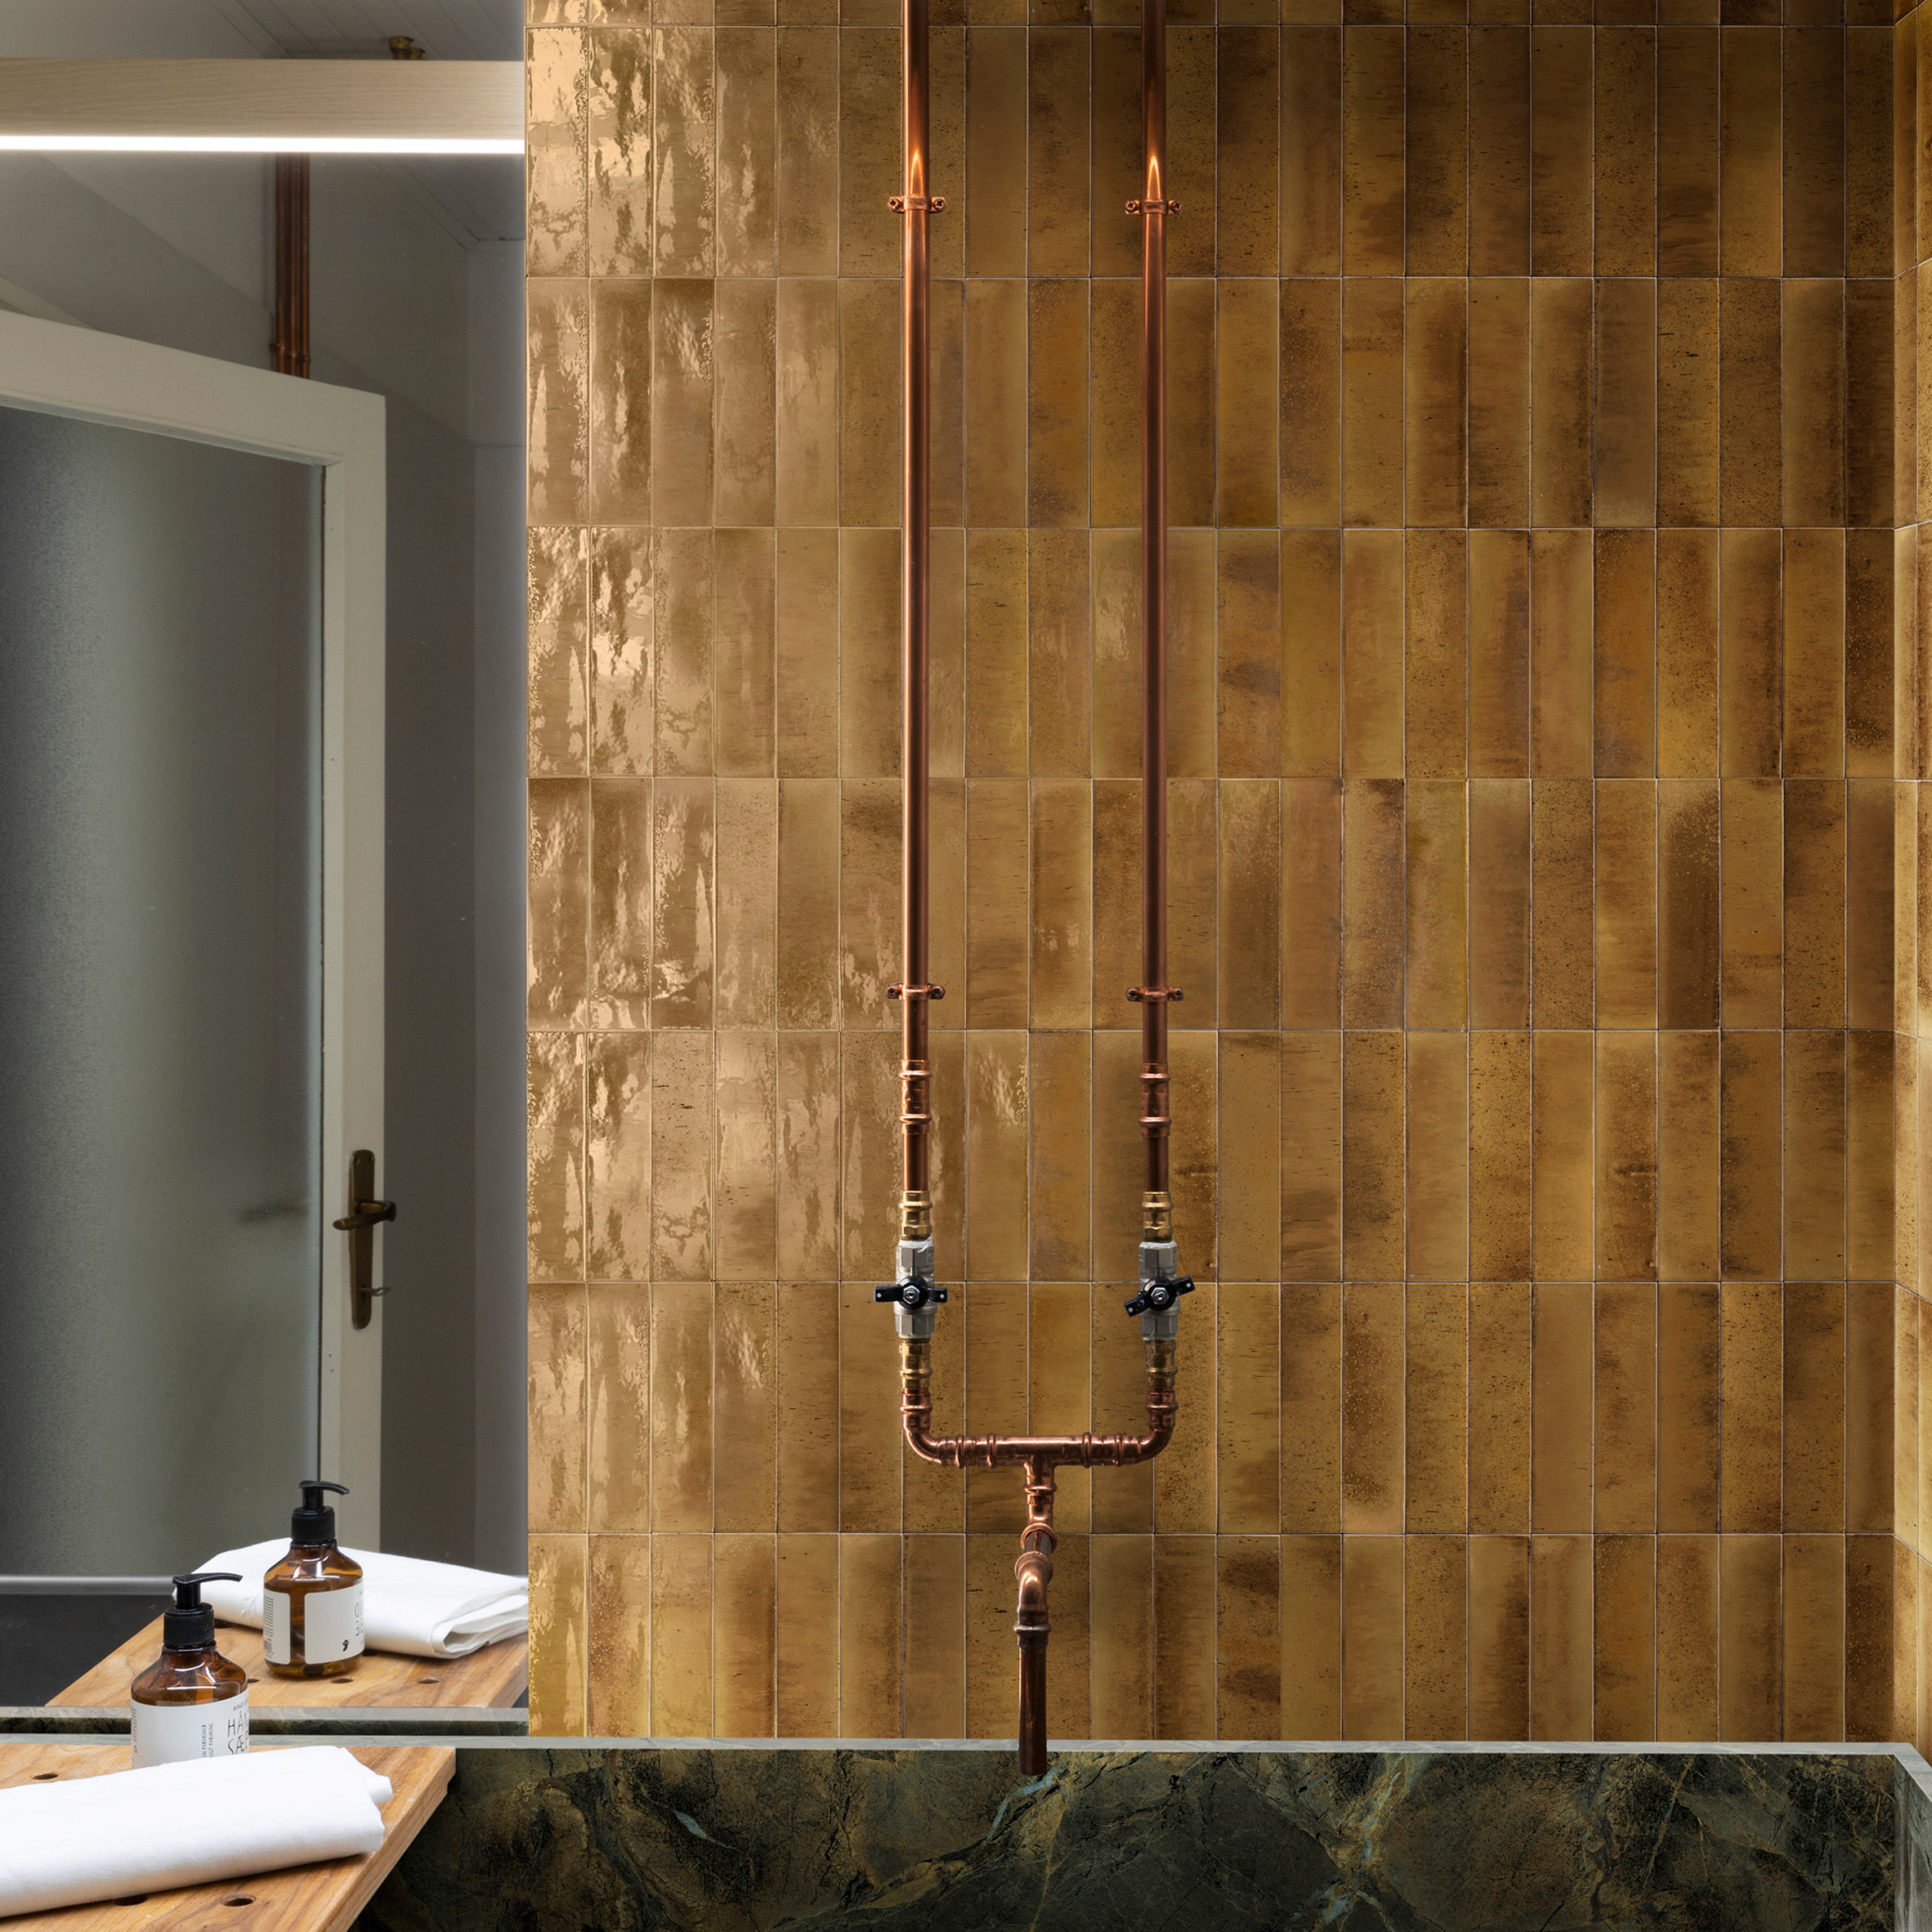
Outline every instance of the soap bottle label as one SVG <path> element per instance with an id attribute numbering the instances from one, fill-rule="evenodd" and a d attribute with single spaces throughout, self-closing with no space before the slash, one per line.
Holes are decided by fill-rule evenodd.
<path id="1" fill-rule="evenodd" d="M 136 1702 L 131 1706 L 133 1768 L 140 1769 L 180 1761 L 244 1755 L 248 1751 L 248 1706 L 246 1689 L 234 1697 L 217 1702 L 155 1706 Z"/>
<path id="2" fill-rule="evenodd" d="M 315 1664 L 338 1661 L 361 1654 L 364 1648 L 362 1584 L 360 1579 L 349 1587 L 336 1590 L 311 1592 L 305 1599 L 305 1626 L 302 1661 Z"/>
<path id="3" fill-rule="evenodd" d="M 291 1598 L 287 1593 L 270 1585 L 263 1591 L 263 1648 L 265 1660 L 272 1664 L 286 1664 L 294 1661 L 292 1653 Z"/>

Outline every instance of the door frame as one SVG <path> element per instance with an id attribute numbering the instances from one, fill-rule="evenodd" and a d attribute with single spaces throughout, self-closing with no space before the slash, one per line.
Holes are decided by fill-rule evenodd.
<path id="1" fill-rule="evenodd" d="M 255 369 L 60 323 L 0 312 L 0 403 L 306 463 L 322 470 L 322 1063 L 320 1474 L 350 1487 L 338 1512 L 345 1541 L 379 1548 L 382 1301 L 364 1330 L 350 1323 L 347 1240 L 327 1228 L 346 1201 L 351 1152 L 374 1151 L 378 1192 L 383 1183 L 386 404 L 380 396 Z M 382 1281 L 382 1228 L 377 1228 L 376 1280 Z"/>

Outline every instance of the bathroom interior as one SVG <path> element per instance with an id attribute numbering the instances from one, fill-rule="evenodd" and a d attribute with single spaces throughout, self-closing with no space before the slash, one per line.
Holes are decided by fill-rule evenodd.
<path id="1" fill-rule="evenodd" d="M 1921 301 L 1932 333 L 1932 25 L 1854 0 L 21 0 L 0 24 L 0 655 L 7 682 L 0 869 L 0 1916 L 9 1790 L 119 1772 L 172 1576 L 282 1536 L 305 1478 L 336 1481 L 343 1545 L 527 1584 L 527 1624 L 461 1657 L 381 1652 L 371 1565 L 369 1651 L 343 1678 L 248 1680 L 253 1760 L 345 1746 L 393 1783 L 378 1852 L 83 1909 L 105 1926 L 237 1921 L 340 1871 L 285 1922 L 401 1932 L 591 1926 L 1932 1926 L 1932 1439 L 1931 1120 L 1921 1136 L 1921 1036 L 1932 1042 L 1931 566 L 1919 573 Z M 16 133 L 44 75 L 221 60 L 496 89 L 499 141 L 130 154 Z M 242 433 L 239 409 L 351 427 Z M 224 1597 L 216 1641 L 267 1654 Z"/>

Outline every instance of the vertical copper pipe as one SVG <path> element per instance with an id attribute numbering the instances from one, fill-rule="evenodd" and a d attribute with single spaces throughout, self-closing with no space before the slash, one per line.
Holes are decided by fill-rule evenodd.
<path id="1" fill-rule="evenodd" d="M 306 154 L 285 154 L 276 157 L 275 169 L 275 302 L 271 344 L 271 367 L 275 371 L 306 378 L 310 375 L 310 159 Z"/>
<path id="2" fill-rule="evenodd" d="M 936 203 L 929 193 L 929 0 L 902 0 L 903 194 L 894 203 L 902 216 L 902 406 L 901 724 L 902 848 L 901 1125 L 902 1149 L 901 1242 L 931 1239 L 929 1155 L 931 1110 L 928 1048 L 928 674 L 929 502 L 928 223 Z"/>
<path id="3" fill-rule="evenodd" d="M 1018 1768 L 1022 1775 L 1038 1776 L 1047 1769 L 1048 1744 L 1045 1693 L 1046 1648 L 1051 1629 L 1048 1614 L 1048 1586 L 1053 1574 L 1053 1555 L 1058 1541 L 1052 1525 L 1056 1477 L 1052 1457 L 1040 1456 L 1025 1461 L 1027 1519 L 1014 1570 L 1019 1585 L 1015 1626 L 1020 1665 L 1017 1742 Z"/>
<path id="4" fill-rule="evenodd" d="M 1138 211 L 1143 224 L 1142 364 L 1143 405 L 1143 791 L 1142 1117 L 1144 1155 L 1143 1241 L 1171 1241 L 1167 932 L 1167 709 L 1165 653 L 1165 605 L 1167 556 L 1165 221 L 1170 210 L 1165 174 L 1165 0 L 1142 0 L 1142 65 L 1144 174 Z"/>

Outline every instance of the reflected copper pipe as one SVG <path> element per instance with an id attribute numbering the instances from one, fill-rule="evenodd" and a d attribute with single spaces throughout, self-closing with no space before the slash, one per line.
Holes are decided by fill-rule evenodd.
<path id="1" fill-rule="evenodd" d="M 929 510 L 928 230 L 931 214 L 944 208 L 944 199 L 929 194 L 929 0 L 902 0 L 903 192 L 888 203 L 902 218 L 902 530 L 901 610 L 902 940 L 903 982 L 890 991 L 901 1004 L 901 1126 L 902 1161 L 900 1241 L 919 1243 L 932 1239 L 930 1181 L 931 1084 L 928 1004 L 944 993 L 929 983 L 928 787 L 929 697 Z"/>
<path id="2" fill-rule="evenodd" d="M 310 158 L 306 154 L 284 154 L 276 158 L 275 170 L 275 302 L 271 349 L 273 370 L 305 378 L 310 376 Z"/>
<path id="3" fill-rule="evenodd" d="M 1168 198 L 1165 170 L 1165 0 L 1142 0 L 1143 183 L 1142 197 L 1127 206 L 1143 223 L 1142 286 L 1143 912 L 1142 982 L 1127 995 L 1142 1008 L 1141 1117 L 1144 1153 L 1142 1241 L 1165 1243 L 1173 1240 L 1169 1170 L 1170 1102 L 1168 1005 L 1183 995 L 1167 982 L 1167 703 L 1165 653 L 1165 584 L 1167 573 L 1165 303 L 1165 222 L 1180 206 Z"/>
<path id="4" fill-rule="evenodd" d="M 929 191 L 928 0 L 901 0 L 905 190 L 890 203 L 902 217 L 903 551 L 901 594 L 903 983 L 890 990 L 902 1003 L 901 1249 L 932 1241 L 928 1003 L 943 993 L 928 982 L 928 221 L 946 203 Z M 1165 0 L 1143 0 L 1142 21 L 1146 169 L 1143 196 L 1128 208 L 1143 218 L 1143 937 L 1141 986 L 1128 995 L 1143 1004 L 1142 1126 L 1146 1151 L 1142 1242 L 1173 1241 L 1169 1176 L 1168 1002 L 1180 994 L 1167 986 L 1166 852 L 1165 217 L 1179 208 L 1165 193 Z M 1022 1773 L 1037 1777 L 1047 1766 L 1045 1656 L 1050 1630 L 1047 1599 L 1057 1540 L 1052 1518 L 1058 1466 L 1126 1466 L 1152 1460 L 1171 1441 L 1178 1412 L 1172 1314 L 1161 1336 L 1143 1316 L 1147 1427 L 1145 1434 L 932 1436 L 932 1281 L 899 1282 L 924 1332 L 901 1329 L 902 1429 L 910 1447 L 924 1460 L 953 1469 L 1020 1466 L 1025 1473 L 1028 1515 L 1015 1564 L 1019 1679 L 1018 1759 Z"/>

